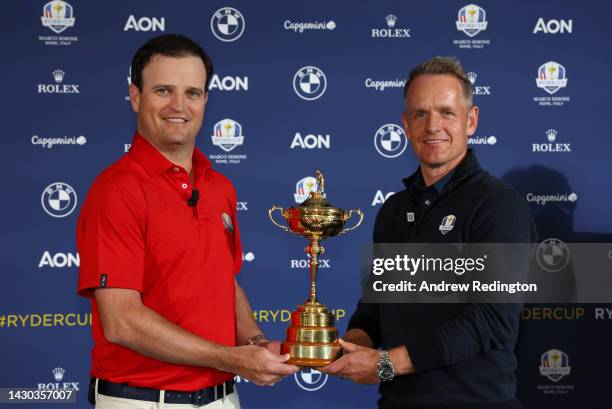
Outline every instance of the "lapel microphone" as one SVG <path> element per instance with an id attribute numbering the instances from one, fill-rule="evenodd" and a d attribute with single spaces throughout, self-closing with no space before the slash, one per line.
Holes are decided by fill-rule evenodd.
<path id="1" fill-rule="evenodd" d="M 199 191 L 196 189 L 192 189 L 192 194 L 190 198 L 189 198 L 187 202 L 188 206 L 193 207 L 195 207 L 199 199 Z"/>

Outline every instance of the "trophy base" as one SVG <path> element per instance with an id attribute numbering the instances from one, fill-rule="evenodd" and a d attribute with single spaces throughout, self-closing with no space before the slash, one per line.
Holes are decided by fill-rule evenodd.
<path id="1" fill-rule="evenodd" d="M 289 364 L 307 367 L 319 367 L 328 365 L 337 359 L 342 349 L 338 342 L 331 344 L 318 343 L 316 344 L 308 344 L 288 341 L 282 344 L 281 352 L 290 354 Z"/>
<path id="2" fill-rule="evenodd" d="M 302 359 L 296 358 L 294 359 L 292 358 L 287 361 L 287 364 L 302 367 L 314 367 L 314 368 L 326 366 L 332 363 L 336 359 L 326 360 L 322 360 Z"/>
<path id="3" fill-rule="evenodd" d="M 321 367 L 329 364 L 339 357 L 342 349 L 338 341 L 338 335 L 335 327 L 333 314 L 329 313 L 327 307 L 317 302 L 306 302 L 292 312 L 291 325 L 287 331 L 287 341 L 282 344 L 281 352 L 290 354 L 289 364 L 307 367 Z"/>

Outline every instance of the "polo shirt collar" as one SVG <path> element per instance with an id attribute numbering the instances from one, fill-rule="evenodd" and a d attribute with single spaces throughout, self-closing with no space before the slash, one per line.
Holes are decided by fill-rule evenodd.
<path id="1" fill-rule="evenodd" d="M 452 171 L 439 181 L 433 185 L 439 193 L 446 187 L 467 176 L 475 173 L 481 169 L 480 165 L 473 150 L 468 148 L 466 155 L 463 159 Z M 413 174 L 407 178 L 403 179 L 403 182 L 406 188 L 424 188 L 424 183 L 421 172 L 420 165 Z"/>
<path id="2" fill-rule="evenodd" d="M 175 167 L 176 165 L 163 156 L 156 147 L 155 147 L 140 134 L 136 132 L 128 155 L 142 165 L 145 170 L 151 177 L 155 177 L 170 169 Z M 194 175 L 198 176 L 212 166 L 210 162 L 200 150 L 196 147 L 193 152 L 192 158 Z"/>
<path id="3" fill-rule="evenodd" d="M 436 182 L 432 185 L 426 187 L 423 177 L 420 171 L 416 173 L 416 178 L 412 184 L 420 189 L 425 189 L 434 190 L 439 194 L 451 179 L 453 174 L 454 174 L 454 170 L 451 171 L 441 179 Z"/>

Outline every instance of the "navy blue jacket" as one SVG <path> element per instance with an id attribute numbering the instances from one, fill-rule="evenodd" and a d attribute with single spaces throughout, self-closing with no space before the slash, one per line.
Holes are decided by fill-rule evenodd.
<path id="1" fill-rule="evenodd" d="M 360 302 L 349 323 L 349 328 L 361 328 L 370 336 L 376 347 L 387 349 L 405 345 L 417 372 L 380 384 L 381 407 L 410 408 L 425 405 L 454 408 L 511 408 L 522 407 L 515 399 L 516 389 L 515 371 L 517 363 L 513 350 L 517 339 L 521 304 L 372 304 Z M 473 151 L 469 150 L 466 157 L 452 172 L 438 192 L 435 186 L 425 187 L 419 169 L 404 181 L 406 189 L 388 198 L 377 215 L 373 237 L 375 243 L 533 243 L 537 240 L 535 227 L 527 205 L 513 189 L 481 168 Z M 440 226 L 447 215 L 456 215 L 453 229 L 442 235 Z M 414 221 L 408 221 L 408 213 L 414 213 Z"/>

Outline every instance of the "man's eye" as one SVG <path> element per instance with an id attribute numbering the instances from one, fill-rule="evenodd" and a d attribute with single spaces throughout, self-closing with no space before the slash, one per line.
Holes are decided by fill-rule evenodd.
<path id="1" fill-rule="evenodd" d="M 415 113 L 414 117 L 417 118 L 422 118 L 426 115 L 425 114 L 424 112 L 419 112 Z"/>
<path id="2" fill-rule="evenodd" d="M 158 88 L 156 91 L 157 94 L 162 95 L 168 95 L 170 91 L 166 88 Z"/>
<path id="3" fill-rule="evenodd" d="M 192 97 L 196 98 L 201 96 L 201 92 L 197 90 L 192 90 L 187 92 L 190 97 Z"/>

